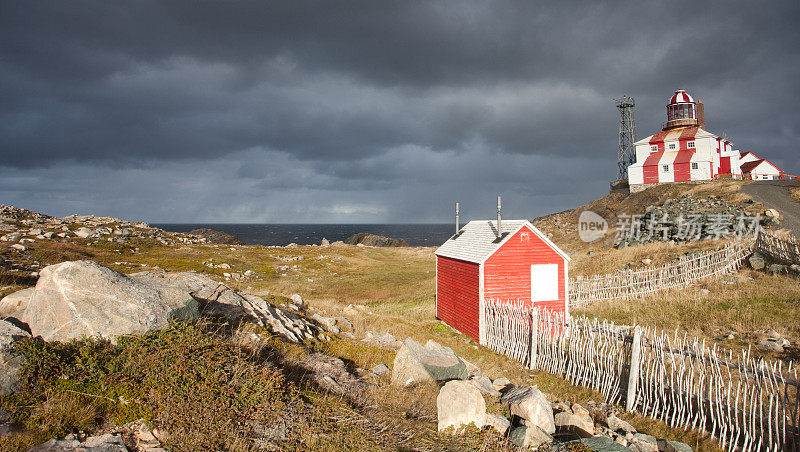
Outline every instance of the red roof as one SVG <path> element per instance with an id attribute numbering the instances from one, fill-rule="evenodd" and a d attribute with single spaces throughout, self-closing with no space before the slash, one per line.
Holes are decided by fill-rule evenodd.
<path id="1" fill-rule="evenodd" d="M 760 159 L 742 164 L 740 168 L 741 168 L 742 173 L 749 173 L 756 167 L 765 161 L 771 165 L 775 168 L 781 173 L 783 173 L 783 170 L 773 163 L 766 159 Z"/>
<path id="2" fill-rule="evenodd" d="M 760 160 L 756 160 L 749 162 L 747 162 L 741 165 L 741 171 L 744 173 L 748 173 L 757 166 L 765 160 L 761 159 Z"/>

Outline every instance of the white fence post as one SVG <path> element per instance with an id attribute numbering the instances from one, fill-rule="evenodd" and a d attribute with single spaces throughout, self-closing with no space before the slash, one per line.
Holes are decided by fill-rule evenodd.
<path id="1" fill-rule="evenodd" d="M 636 392 L 638 386 L 641 358 L 641 337 L 642 333 L 641 328 L 637 326 L 634 330 L 633 340 L 631 348 L 630 364 L 629 369 L 629 375 L 626 398 L 626 411 L 631 412 L 635 410 Z"/>
<path id="2" fill-rule="evenodd" d="M 536 307 L 532 307 L 530 316 L 531 322 L 531 332 L 530 355 L 530 360 L 529 369 L 537 369 L 538 349 L 538 341 L 539 315 L 539 311 Z"/>

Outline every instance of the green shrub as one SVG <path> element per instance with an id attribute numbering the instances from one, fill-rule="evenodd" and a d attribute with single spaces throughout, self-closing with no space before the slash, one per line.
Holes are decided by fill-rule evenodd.
<path id="1" fill-rule="evenodd" d="M 88 339 L 48 343 L 38 339 L 21 340 L 15 347 L 28 358 L 23 370 L 24 390 L 0 401 L 27 430 L 21 434 L 0 439 L 0 450 L 22 450 L 48 438 L 98 426 L 108 419 L 118 425 L 140 418 L 147 420 L 157 419 L 171 435 L 171 450 L 230 450 L 243 448 L 262 426 L 272 424 L 296 392 L 278 371 L 266 365 L 250 361 L 245 354 L 229 342 L 206 333 L 197 325 L 174 323 L 168 329 L 142 336 L 121 337 L 116 345 L 104 340 Z"/>

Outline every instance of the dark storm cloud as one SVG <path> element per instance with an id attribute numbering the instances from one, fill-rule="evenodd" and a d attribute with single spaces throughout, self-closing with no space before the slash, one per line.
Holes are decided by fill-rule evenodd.
<path id="1" fill-rule="evenodd" d="M 664 106 L 673 89 L 684 88 L 706 102 L 709 130 L 728 134 L 737 146 L 765 154 L 791 172 L 798 172 L 800 65 L 798 54 L 800 6 L 795 2 L 552 2 L 350 2 L 190 2 L 150 1 L 124 2 L 5 2 L 0 9 L 0 152 L 8 175 L 24 172 L 14 196 L 25 202 L 36 192 L 66 188 L 71 196 L 82 197 L 88 188 L 48 171 L 69 167 L 74 173 L 134 177 L 176 192 L 201 190 L 191 177 L 213 178 L 212 164 L 222 181 L 203 179 L 204 187 L 230 187 L 238 205 L 209 194 L 206 212 L 186 211 L 165 206 L 166 219 L 208 218 L 211 212 L 225 212 L 238 218 L 268 218 L 241 207 L 273 190 L 293 194 L 271 202 L 336 206 L 338 198 L 354 196 L 353 202 L 331 209 L 333 216 L 375 203 L 364 214 L 390 221 L 398 218 L 377 213 L 384 200 L 417 208 L 417 221 L 434 218 L 421 213 L 418 200 L 437 192 L 435 206 L 449 204 L 453 196 L 486 197 L 482 191 L 507 191 L 528 199 L 531 205 L 556 207 L 602 195 L 608 180 L 614 177 L 617 117 L 611 98 L 626 93 L 636 96 L 637 138 L 655 132 L 664 118 Z M 26 190 L 18 189 L 30 178 L 40 178 Z M 369 199 L 359 199 L 358 192 L 370 191 Z M 102 199 L 86 208 L 95 211 Z M 99 182 L 95 189 L 111 190 Z"/>

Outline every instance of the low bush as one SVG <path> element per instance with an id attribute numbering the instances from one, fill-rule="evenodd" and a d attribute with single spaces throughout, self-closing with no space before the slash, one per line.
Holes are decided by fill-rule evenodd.
<path id="1" fill-rule="evenodd" d="M 102 340 L 88 339 L 49 343 L 36 338 L 17 342 L 17 349 L 28 358 L 23 371 L 25 382 L 24 391 L 1 400 L 2 404 L 24 428 L 22 432 L 0 440 L 0 450 L 23 450 L 37 443 L 72 432 L 100 427 L 108 423 L 119 425 L 140 418 L 153 422 L 170 432 L 170 450 L 241 450 L 268 425 L 273 423 L 297 392 L 277 370 L 268 365 L 251 361 L 240 349 L 227 341 L 209 334 L 196 325 L 175 323 L 165 330 L 142 336 L 121 337 L 116 344 Z"/>

